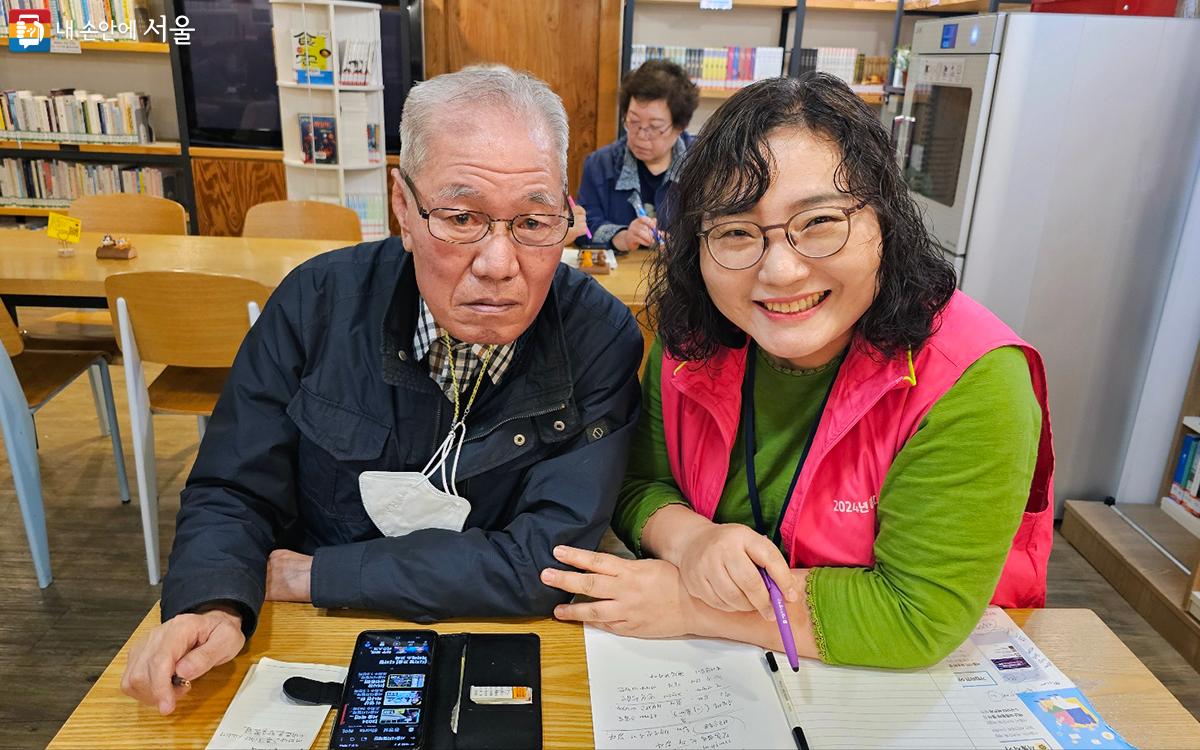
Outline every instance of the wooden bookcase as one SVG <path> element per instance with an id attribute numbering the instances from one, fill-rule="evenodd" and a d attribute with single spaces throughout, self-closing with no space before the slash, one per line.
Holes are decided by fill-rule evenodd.
<path id="1" fill-rule="evenodd" d="M 45 93 L 42 89 L 76 86 L 110 95 L 123 88 L 142 90 L 142 84 L 152 84 L 145 91 L 152 96 L 151 123 L 159 140 L 149 144 L 105 143 L 73 143 L 69 141 L 9 140 L 0 132 L 0 158 L 54 159 L 63 161 L 155 167 L 174 173 L 174 192 L 166 196 L 182 204 L 188 213 L 191 233 L 197 232 L 195 204 L 178 48 L 173 42 L 118 40 L 79 40 L 79 54 L 37 53 L 15 53 L 8 50 L 7 37 L 0 33 L 0 73 L 0 88 L 35 89 L 35 93 Z M 50 211 L 65 212 L 66 206 L 54 208 L 0 205 L 0 216 L 19 217 L 45 217 Z M 151 0 L 151 17 L 165 15 L 173 19 L 178 15 L 175 0 Z M 48 86 L 32 85 L 20 76 L 44 68 L 48 80 L 57 82 Z M 121 76 L 132 70 L 139 71 L 140 83 L 128 84 Z"/>
<path id="2" fill-rule="evenodd" d="M 1200 434 L 1200 360 L 1200 347 L 1198 347 L 1194 360 L 1182 403 L 1170 451 L 1166 459 L 1159 492 L 1160 506 L 1171 518 L 1185 527 L 1193 534 L 1200 538 L 1200 520 L 1190 514 L 1169 498 L 1169 491 L 1179 458 L 1184 437 L 1189 434 Z M 1186 609 L 1190 607 L 1193 614 L 1200 620 L 1200 599 L 1196 595 L 1200 590 L 1200 564 L 1196 564 L 1192 572 L 1191 585 L 1181 605 Z"/>

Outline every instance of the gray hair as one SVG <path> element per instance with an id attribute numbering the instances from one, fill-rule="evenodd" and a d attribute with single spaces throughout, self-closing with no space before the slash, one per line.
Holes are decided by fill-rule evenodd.
<path id="1" fill-rule="evenodd" d="M 568 120 L 561 98 L 544 82 L 529 74 L 501 65 L 472 65 L 455 72 L 436 76 L 415 86 L 410 90 L 403 108 L 401 126 L 400 167 L 406 174 L 415 175 L 421 170 L 429 156 L 428 143 L 441 109 L 455 106 L 477 108 L 481 105 L 503 108 L 541 120 L 551 140 L 565 185 L 567 172 Z"/>

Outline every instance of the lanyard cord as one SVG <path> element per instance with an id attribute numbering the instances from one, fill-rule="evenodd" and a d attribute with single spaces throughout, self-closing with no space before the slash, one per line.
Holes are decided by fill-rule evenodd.
<path id="1" fill-rule="evenodd" d="M 747 348 L 745 375 L 742 384 L 742 424 L 744 432 L 746 481 L 748 494 L 757 532 L 766 536 L 767 530 L 757 486 L 755 464 L 756 441 L 754 419 L 754 385 L 757 353 L 755 343 L 751 340 Z M 825 393 L 793 475 L 771 535 L 772 542 L 778 546 L 781 541 L 781 529 L 783 520 L 819 428 L 820 422 L 837 379 L 840 363 Z"/>
<path id="2" fill-rule="evenodd" d="M 482 382 L 487 372 L 487 367 L 497 346 L 489 344 L 483 356 L 481 368 L 467 402 L 460 415 L 460 391 L 451 343 L 448 333 L 444 332 L 442 340 L 447 350 L 454 396 L 454 411 L 450 432 L 425 468 L 421 473 L 428 475 L 435 462 L 440 458 L 440 470 L 443 488 L 458 497 L 457 484 L 457 470 L 463 444 L 465 440 L 467 431 L 465 420 L 471 409 Z M 453 465 L 447 482 L 446 462 L 452 451 L 454 455 Z"/>
<path id="3" fill-rule="evenodd" d="M 446 347 L 448 356 L 454 396 L 454 410 L 452 425 L 458 425 L 460 418 L 460 403 L 459 398 L 460 394 L 452 346 L 448 333 L 443 332 L 443 342 Z M 469 397 L 465 408 L 462 412 L 461 417 L 464 422 L 472 406 L 487 370 L 488 364 L 497 346 L 489 344 L 484 354 L 480 371 Z"/>

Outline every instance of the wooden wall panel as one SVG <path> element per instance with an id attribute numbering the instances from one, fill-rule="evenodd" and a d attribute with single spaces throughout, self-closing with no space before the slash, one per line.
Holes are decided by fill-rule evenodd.
<path id="1" fill-rule="evenodd" d="M 529 72 L 547 82 L 563 99 L 570 123 L 568 183 L 572 191 L 577 189 L 584 159 L 591 151 L 615 138 L 617 81 L 619 65 L 620 0 L 426 0 L 424 8 L 426 71 L 428 76 L 454 71 L 472 63 L 499 62 Z"/>
<path id="2" fill-rule="evenodd" d="M 246 210 L 260 202 L 287 199 L 284 165 L 278 160 L 261 160 L 213 158 L 192 158 L 192 166 L 199 233 L 205 235 L 240 236 Z"/>
<path id="3" fill-rule="evenodd" d="M 618 98 L 620 79 L 622 19 L 622 0 L 602 0 L 600 10 L 600 20 L 597 61 L 598 67 L 597 114 L 596 122 L 597 142 L 601 146 L 615 140 L 617 136 Z"/>

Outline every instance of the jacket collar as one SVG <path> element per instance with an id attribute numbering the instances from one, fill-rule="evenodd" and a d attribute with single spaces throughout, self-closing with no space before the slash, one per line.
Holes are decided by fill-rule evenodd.
<path id="1" fill-rule="evenodd" d="M 619 153 L 623 153 L 623 162 L 614 189 L 619 190 L 640 190 L 640 181 L 637 168 L 638 161 L 629 149 L 627 137 L 623 136 L 618 142 L 620 146 Z M 681 134 L 672 146 L 671 161 L 665 175 L 665 182 L 677 182 L 677 177 L 683 156 L 687 147 L 683 134 Z"/>
<path id="2" fill-rule="evenodd" d="M 468 438 L 492 430 L 499 422 L 517 415 L 549 410 L 569 402 L 573 394 L 573 378 L 557 295 L 557 287 L 567 270 L 561 264 L 542 307 L 530 327 L 515 341 L 512 361 L 501 384 L 484 389 L 474 410 L 473 424 L 469 426 Z M 428 369 L 415 360 L 412 346 L 418 314 L 419 298 L 411 252 L 404 254 L 392 296 L 381 321 L 381 374 L 385 383 L 421 393 L 440 394 L 438 387 L 428 375 Z"/>

